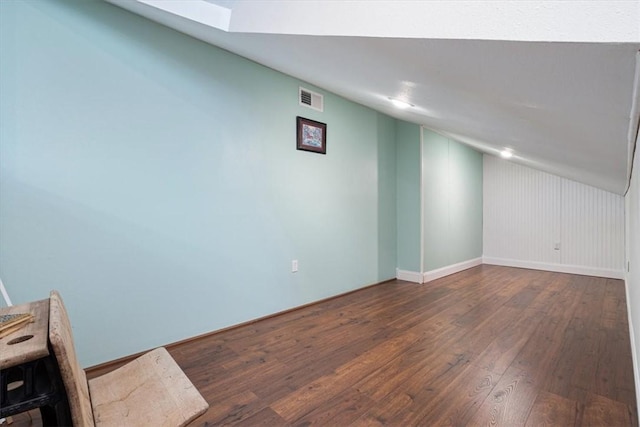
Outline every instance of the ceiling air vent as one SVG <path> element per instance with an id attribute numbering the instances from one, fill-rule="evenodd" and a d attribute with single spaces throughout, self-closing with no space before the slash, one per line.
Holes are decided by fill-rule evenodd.
<path id="1" fill-rule="evenodd" d="M 323 110 L 323 95 L 317 93 L 301 87 L 299 89 L 299 104 L 322 112 Z"/>

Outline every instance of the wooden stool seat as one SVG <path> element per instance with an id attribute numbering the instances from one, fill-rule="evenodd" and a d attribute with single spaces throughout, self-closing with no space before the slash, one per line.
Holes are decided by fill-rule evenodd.
<path id="1" fill-rule="evenodd" d="M 161 426 L 172 427 L 185 425 L 206 411 L 209 406 L 165 348 L 158 348 L 149 352 L 111 372 L 87 382 L 85 373 L 78 364 L 73 342 L 71 327 L 62 299 L 56 291 L 52 291 L 50 297 L 49 339 L 58 364 L 66 392 L 74 426 Z"/>
<path id="2" fill-rule="evenodd" d="M 175 426 L 184 425 L 192 419 L 194 413 L 199 415 L 209 406 L 164 347 L 149 352 L 114 371 L 88 381 L 95 425 L 120 427 L 125 419 L 129 425 L 150 426 Z"/>

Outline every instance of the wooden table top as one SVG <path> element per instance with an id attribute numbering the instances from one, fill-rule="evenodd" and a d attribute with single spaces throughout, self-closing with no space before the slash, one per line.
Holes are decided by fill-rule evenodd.
<path id="1" fill-rule="evenodd" d="M 34 315 L 34 321 L 25 325 L 12 333 L 0 338 L 0 370 L 4 369 L 47 356 L 49 354 L 48 347 L 49 299 L 46 299 L 25 304 L 0 308 L 0 315 L 7 314 L 30 313 Z"/>

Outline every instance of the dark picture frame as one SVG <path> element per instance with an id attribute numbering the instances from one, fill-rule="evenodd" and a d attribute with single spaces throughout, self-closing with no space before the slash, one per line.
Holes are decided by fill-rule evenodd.
<path id="1" fill-rule="evenodd" d="M 326 154 L 326 138 L 327 124 L 298 116 L 297 117 L 296 121 L 297 125 L 297 150 L 309 151 L 322 154 Z"/>

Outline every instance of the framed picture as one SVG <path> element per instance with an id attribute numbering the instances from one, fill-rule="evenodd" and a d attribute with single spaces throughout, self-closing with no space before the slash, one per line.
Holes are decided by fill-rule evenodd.
<path id="1" fill-rule="evenodd" d="M 326 154 L 326 136 L 327 124 L 308 119 L 298 116 L 297 119 L 297 149 L 319 153 Z"/>

